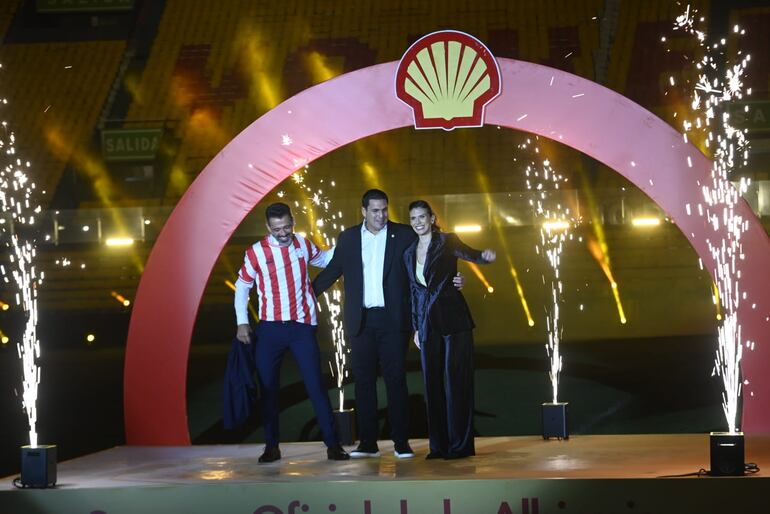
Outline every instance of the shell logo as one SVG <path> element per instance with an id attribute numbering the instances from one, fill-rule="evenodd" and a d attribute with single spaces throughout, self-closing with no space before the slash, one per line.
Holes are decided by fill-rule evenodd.
<path id="1" fill-rule="evenodd" d="M 439 128 L 451 130 L 457 127 L 479 127 L 483 125 L 485 106 L 499 95 L 501 89 L 499 68 L 496 59 L 482 42 L 470 35 L 459 31 L 446 30 L 428 34 L 417 41 L 406 51 L 399 64 L 396 76 L 396 96 L 413 110 L 414 124 L 417 129 Z"/>

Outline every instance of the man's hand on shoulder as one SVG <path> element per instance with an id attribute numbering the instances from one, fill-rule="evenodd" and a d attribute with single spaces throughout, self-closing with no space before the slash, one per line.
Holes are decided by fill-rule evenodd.
<path id="1" fill-rule="evenodd" d="M 465 284 L 465 278 L 463 274 L 459 272 L 458 271 L 455 277 L 453 277 L 453 284 L 456 288 L 458 290 L 462 290 Z"/>

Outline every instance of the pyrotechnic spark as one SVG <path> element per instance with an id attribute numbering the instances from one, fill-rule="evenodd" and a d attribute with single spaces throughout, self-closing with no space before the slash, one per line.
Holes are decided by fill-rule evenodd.
<path id="1" fill-rule="evenodd" d="M 41 210 L 39 205 L 35 205 L 35 184 L 29 180 L 26 172 L 30 167 L 30 163 L 25 161 L 16 154 L 15 143 L 15 135 L 6 122 L 2 120 L 2 130 L 0 134 L 0 155 L 4 156 L 0 169 L 0 203 L 3 219 L 8 219 L 13 222 L 0 224 L 0 236 L 10 251 L 8 258 L 10 262 L 11 274 L 17 288 L 16 301 L 25 314 L 25 326 L 23 336 L 17 346 L 19 357 L 22 363 L 23 379 L 22 406 L 28 418 L 30 446 L 37 446 L 36 422 L 37 418 L 36 403 L 41 375 L 38 363 L 41 351 L 36 332 L 37 318 L 37 292 L 43 280 L 43 273 L 38 274 L 35 267 L 36 247 L 33 231 L 36 216 Z M 5 266 L 0 266 L 4 281 L 9 282 Z M 0 105 L 7 106 L 7 99 L 2 99 Z"/>
<path id="2" fill-rule="evenodd" d="M 296 204 L 308 218 L 311 236 L 318 243 L 330 248 L 336 244 L 335 238 L 327 234 L 326 230 L 330 228 L 335 231 L 340 231 L 344 230 L 341 211 L 333 212 L 331 208 L 331 201 L 320 186 L 315 189 L 309 184 L 306 175 L 309 170 L 309 166 L 305 166 L 292 175 L 292 179 L 303 194 L 303 205 Z M 332 341 L 335 349 L 334 364 L 332 371 L 335 376 L 339 395 L 339 409 L 344 410 L 344 395 L 343 382 L 348 377 L 347 362 L 347 356 L 350 352 L 346 345 L 344 329 L 341 317 L 341 289 L 338 283 L 323 294 L 328 311 L 328 319 L 331 326 Z M 331 181 L 330 186 L 335 187 L 335 182 Z M 321 306 L 319 302 L 319 311 Z"/>
<path id="3" fill-rule="evenodd" d="M 574 223 L 570 209 L 560 202 L 558 196 L 560 186 L 566 182 L 566 178 L 553 169 L 549 160 L 545 159 L 540 163 L 531 161 L 525 169 L 527 188 L 535 193 L 534 199 L 530 201 L 537 219 L 542 221 L 540 225 L 540 239 L 535 251 L 545 258 L 549 269 L 548 278 L 543 274 L 543 281 L 550 289 L 550 304 L 546 309 L 546 324 L 547 336 L 546 351 L 550 361 L 549 377 L 551 382 L 553 403 L 558 402 L 558 382 L 563 363 L 560 348 L 563 329 L 560 317 L 560 309 L 563 299 L 563 286 L 560 274 L 560 263 L 565 241 L 572 238 L 570 230 Z M 524 150 L 530 143 L 529 139 L 525 144 L 519 145 L 519 149 Z M 539 149 L 535 147 L 535 154 L 539 154 Z"/>
<path id="4" fill-rule="evenodd" d="M 741 237 L 747 226 L 744 219 L 735 212 L 735 207 L 748 186 L 748 181 L 741 180 L 737 189 L 729 179 L 736 166 L 736 159 L 745 165 L 748 158 L 748 143 L 744 131 L 731 125 L 726 101 L 743 98 L 743 78 L 750 56 L 737 52 L 738 64 L 730 64 L 724 50 L 726 43 L 725 38 L 714 44 L 706 44 L 706 33 L 695 29 L 694 12 L 688 5 L 687 11 L 677 19 L 674 29 L 681 29 L 697 38 L 703 51 L 703 57 L 696 64 L 698 78 L 692 93 L 691 113 L 695 121 L 684 120 L 684 133 L 693 132 L 702 138 L 704 145 L 713 157 L 710 182 L 701 186 L 705 202 L 705 210 L 699 203 L 697 212 L 706 219 L 715 233 L 706 240 L 715 265 L 715 287 L 713 294 L 721 324 L 718 329 L 718 343 L 713 374 L 720 376 L 723 384 L 722 405 L 730 433 L 737 430 L 739 401 L 742 391 L 740 365 L 744 343 L 750 350 L 755 344 L 751 341 L 743 341 L 737 315 L 741 300 L 747 300 L 747 294 L 741 290 L 740 283 L 743 252 Z M 736 38 L 746 32 L 735 26 L 732 31 Z"/>

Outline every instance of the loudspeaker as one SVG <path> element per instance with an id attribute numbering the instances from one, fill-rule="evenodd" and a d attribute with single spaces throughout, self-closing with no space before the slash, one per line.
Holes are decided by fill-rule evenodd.
<path id="1" fill-rule="evenodd" d="M 44 488 L 55 486 L 57 479 L 57 469 L 56 462 L 57 456 L 56 445 L 28 446 L 21 447 L 21 483 L 23 487 Z"/>
<path id="2" fill-rule="evenodd" d="M 745 474 L 744 449 L 744 436 L 742 432 L 710 432 L 710 476 L 740 476 Z"/>
<path id="3" fill-rule="evenodd" d="M 544 439 L 549 439 L 553 437 L 560 439 L 568 439 L 569 435 L 567 419 L 567 411 L 568 403 L 558 403 L 542 403 L 542 434 Z"/>
<path id="4" fill-rule="evenodd" d="M 355 417 L 355 413 L 354 409 L 345 409 L 341 410 L 334 410 L 335 427 L 340 445 L 346 446 L 353 445 L 357 439 Z"/>

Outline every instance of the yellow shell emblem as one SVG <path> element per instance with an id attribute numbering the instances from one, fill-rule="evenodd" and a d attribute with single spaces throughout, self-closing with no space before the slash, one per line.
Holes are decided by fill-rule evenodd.
<path id="1" fill-rule="evenodd" d="M 413 109 L 416 128 L 441 128 L 448 130 L 458 127 L 473 127 L 483 125 L 484 107 L 500 93 L 500 75 L 496 60 L 483 43 L 467 34 L 454 31 L 442 31 L 427 35 L 416 42 L 405 53 L 399 65 L 396 78 L 396 96 Z"/>

